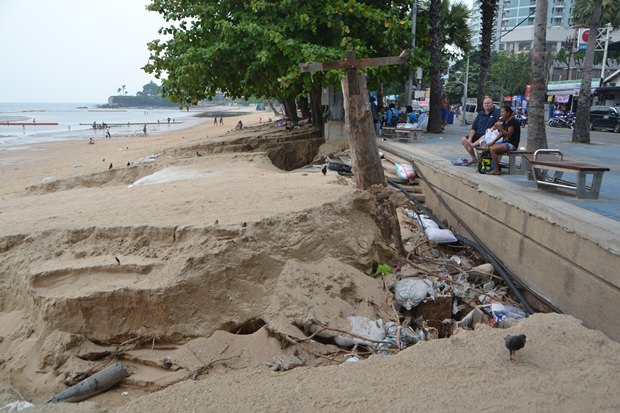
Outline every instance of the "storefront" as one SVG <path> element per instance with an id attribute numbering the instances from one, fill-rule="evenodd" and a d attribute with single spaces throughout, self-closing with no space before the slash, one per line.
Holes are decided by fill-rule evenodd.
<path id="1" fill-rule="evenodd" d="M 550 113 L 558 109 L 564 112 L 575 112 L 578 98 L 581 86 L 581 79 L 577 80 L 555 81 L 547 83 L 547 102 L 550 108 Z M 591 93 L 594 93 L 600 83 L 600 78 L 593 78 L 591 84 Z"/>

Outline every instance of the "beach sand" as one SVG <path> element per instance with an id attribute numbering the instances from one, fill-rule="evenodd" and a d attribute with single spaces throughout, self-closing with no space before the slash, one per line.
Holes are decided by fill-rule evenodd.
<path id="1" fill-rule="evenodd" d="M 381 235 L 378 200 L 405 201 L 387 190 L 359 192 L 349 179 L 313 167 L 286 171 L 273 163 L 291 165 L 316 153 L 317 143 L 308 127 L 290 132 L 258 123 L 259 113 L 225 120 L 224 128 L 209 123 L 166 135 L 98 140 L 95 145 L 76 141 L 39 144 L 0 153 L 0 406 L 22 398 L 38 404 L 114 360 L 121 360 L 132 374 L 119 386 L 79 404 L 40 406 L 30 411 L 71 412 L 298 411 L 312 410 L 350 412 L 384 409 L 399 411 L 619 411 L 620 345 L 568 315 L 536 314 L 505 331 L 481 325 L 473 331 L 460 331 L 450 338 L 422 342 L 394 356 L 373 356 L 358 363 L 343 363 L 345 352 L 330 343 L 330 334 L 306 340 L 307 330 L 322 324 L 334 329 L 347 329 L 346 316 L 352 314 L 388 320 L 394 316 L 381 281 L 367 275 L 371 262 L 386 262 L 397 257 L 396 247 Z M 527 344 L 510 363 L 502 340 L 506 334 L 527 334 Z M 293 359 L 301 359 L 303 366 L 284 372 L 272 371 L 266 363 Z M 228 133 L 240 118 L 250 128 Z M 321 154 L 339 149 L 336 143 L 320 147 Z M 280 149 L 283 137 L 296 142 Z"/>

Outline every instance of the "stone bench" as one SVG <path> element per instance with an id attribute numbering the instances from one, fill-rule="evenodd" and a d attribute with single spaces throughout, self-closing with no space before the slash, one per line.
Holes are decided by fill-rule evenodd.
<path id="1" fill-rule="evenodd" d="M 543 150 L 538 150 L 532 155 L 524 155 L 524 159 L 527 164 L 528 170 L 528 179 L 536 181 L 538 188 L 543 189 L 549 188 L 570 190 L 575 192 L 577 198 L 582 199 L 598 199 L 603 175 L 609 168 L 564 160 L 562 153 L 558 150 Z M 564 173 L 570 173 L 575 174 L 575 182 L 563 179 Z M 587 181 L 590 176 L 589 186 Z"/>

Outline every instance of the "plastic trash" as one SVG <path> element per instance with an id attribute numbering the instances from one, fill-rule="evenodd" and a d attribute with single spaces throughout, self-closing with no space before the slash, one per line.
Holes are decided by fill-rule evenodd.
<path id="1" fill-rule="evenodd" d="M 412 166 L 408 164 L 394 163 L 394 165 L 396 169 L 396 173 L 398 177 L 404 180 L 412 181 L 416 178 L 416 174 Z"/>
<path id="2" fill-rule="evenodd" d="M 10 412 L 17 411 L 21 411 L 35 406 L 35 405 L 27 401 L 15 401 L 17 402 L 12 402 L 8 404 L 1 408 L 0 409 L 1 410 Z"/>
<path id="3" fill-rule="evenodd" d="M 436 292 L 432 281 L 428 279 L 423 279 L 409 278 L 400 281 L 396 284 L 394 292 L 396 303 L 400 306 L 410 310 L 418 305 L 428 297 L 434 298 Z"/>
<path id="4" fill-rule="evenodd" d="M 381 319 L 371 320 L 362 316 L 351 316 L 347 317 L 350 323 L 350 332 L 357 337 L 347 336 L 336 336 L 334 340 L 338 346 L 346 347 L 350 347 L 356 344 L 368 346 L 373 346 L 377 342 L 383 340 L 385 337 L 384 323 Z M 366 338 L 373 341 L 366 341 L 361 338 Z"/>
<path id="5" fill-rule="evenodd" d="M 508 328 L 517 323 L 518 321 L 527 317 L 526 313 L 518 308 L 497 303 L 491 303 L 493 304 L 482 306 L 480 307 L 481 311 L 490 316 L 490 325 L 493 327 L 504 328 Z"/>
<path id="6" fill-rule="evenodd" d="M 420 339 L 416 334 L 406 327 L 399 326 L 393 322 L 389 322 L 385 324 L 386 336 L 381 342 L 374 347 L 378 354 L 387 355 L 394 354 L 394 349 L 399 349 L 401 350 L 417 343 Z"/>

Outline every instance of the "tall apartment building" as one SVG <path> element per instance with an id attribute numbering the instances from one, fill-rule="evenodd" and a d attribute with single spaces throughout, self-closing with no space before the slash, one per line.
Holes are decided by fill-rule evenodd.
<path id="1" fill-rule="evenodd" d="M 534 28 L 536 0 L 499 0 L 498 15 L 494 27 L 494 39 L 493 50 L 500 51 L 528 51 L 532 49 L 534 36 Z M 573 0 L 548 0 L 547 27 L 547 50 L 556 51 L 561 47 L 561 43 L 575 34 L 575 29 L 571 27 L 572 23 L 571 17 Z M 480 46 L 481 39 L 480 32 L 481 27 L 480 0 L 473 0 L 472 15 L 470 23 L 472 30 L 472 43 L 475 48 Z M 520 23 L 519 27 L 515 27 Z"/>

